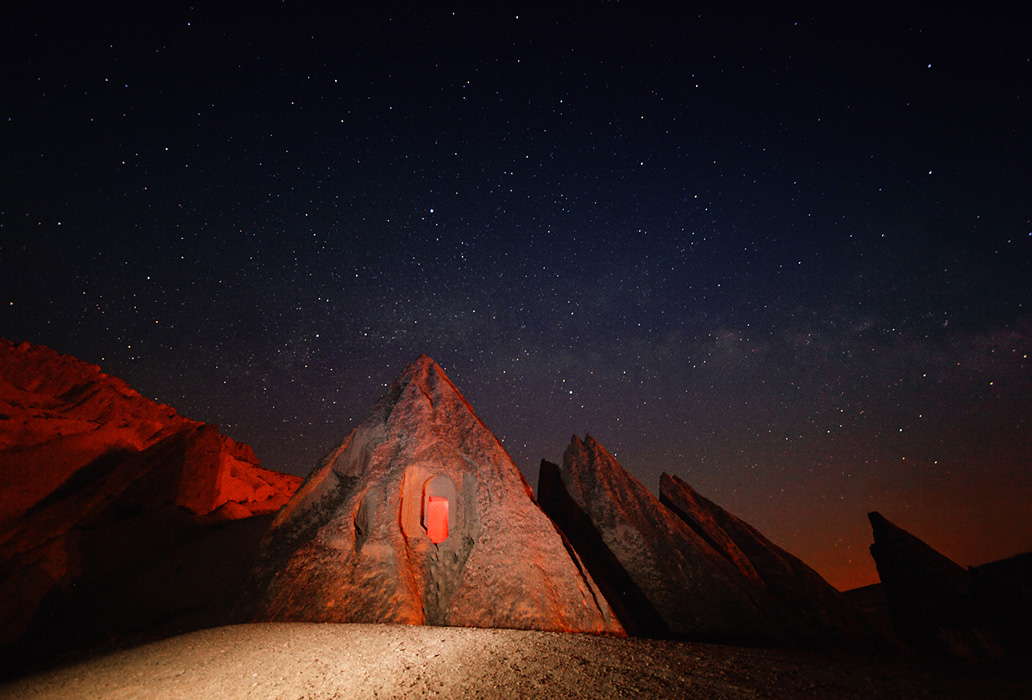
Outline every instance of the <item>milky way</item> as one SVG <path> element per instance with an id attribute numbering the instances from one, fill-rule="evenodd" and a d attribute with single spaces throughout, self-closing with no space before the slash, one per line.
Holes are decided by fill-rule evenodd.
<path id="1" fill-rule="evenodd" d="M 328 10 L 262 2 L 240 14 L 164 2 L 166 9 L 23 8 L 0 28 L 3 93 L 0 205 L 0 336 L 47 345 L 100 365 L 150 396 L 253 446 L 266 467 L 302 474 L 357 423 L 405 364 L 424 352 L 439 361 L 533 484 L 541 457 L 558 460 L 573 433 L 591 433 L 654 492 L 661 472 L 673 472 L 844 587 L 876 581 L 865 514 L 875 508 L 965 565 L 1032 549 L 1032 364 L 1032 140 L 1032 46 L 1014 19 L 975 7 L 955 11 L 771 10 L 763 5 L 662 12 L 633 3 L 584 2 L 553 9 L 405 6 Z"/>

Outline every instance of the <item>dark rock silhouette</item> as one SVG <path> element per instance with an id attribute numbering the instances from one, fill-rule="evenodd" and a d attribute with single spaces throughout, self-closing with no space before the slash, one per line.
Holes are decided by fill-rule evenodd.
<path id="1" fill-rule="evenodd" d="M 884 593 L 884 588 L 881 583 L 877 583 L 842 591 L 842 595 L 867 622 L 882 634 L 885 638 L 899 642 L 901 651 L 908 648 L 899 641 L 894 629 Z"/>
<path id="2" fill-rule="evenodd" d="M 784 608 L 784 615 L 801 618 L 809 632 L 799 641 L 804 642 L 811 640 L 810 629 L 821 638 L 820 646 L 853 650 L 888 650 L 893 646 L 884 635 L 874 629 L 841 594 L 810 567 L 769 540 L 754 528 L 697 493 L 686 482 L 675 476 L 663 474 L 660 480 L 660 501 L 676 514 L 749 579 L 762 585 Z M 797 628 L 797 622 L 793 620 L 788 629 Z"/>
<path id="3" fill-rule="evenodd" d="M 980 658 L 1025 653 L 1032 649 L 1032 595 L 1025 581 L 1013 574 L 1021 568 L 1015 565 L 989 566 L 966 570 L 912 534 L 893 524 L 875 511 L 869 515 L 874 535 L 871 553 L 876 563 L 893 626 L 901 639 L 916 649 L 937 654 L 967 658 Z"/>
<path id="4" fill-rule="evenodd" d="M 559 470 L 545 462 L 539 484 L 539 503 L 567 535 L 613 600 L 624 625 L 641 634 L 760 645 L 785 644 L 792 638 L 772 622 L 772 600 L 753 579 L 747 577 L 622 468 L 608 452 L 589 435 L 582 441 L 574 435 Z"/>
<path id="5" fill-rule="evenodd" d="M 0 340 L 0 551 L 0 651 L 5 652 L 0 673 L 60 651 L 149 629 L 151 633 L 183 631 L 226 616 L 270 518 L 251 518 L 277 510 L 300 483 L 300 478 L 262 469 L 250 448 L 220 434 L 216 428 L 177 415 L 175 410 L 142 397 L 121 380 L 102 373 L 98 367 L 43 347 Z"/>
<path id="6" fill-rule="evenodd" d="M 1032 589 L 1032 552 L 1028 552 L 971 568 L 972 572 L 978 572 L 985 575 L 998 576 L 1010 579 L 1024 587 Z"/>
<path id="7" fill-rule="evenodd" d="M 263 547 L 253 584 L 258 596 L 241 612 L 245 618 L 282 621 L 383 622 L 614 633 L 623 630 L 575 553 L 532 499 L 531 491 L 509 456 L 433 359 L 423 356 L 404 370 L 362 423 L 314 469 L 275 520 Z"/>

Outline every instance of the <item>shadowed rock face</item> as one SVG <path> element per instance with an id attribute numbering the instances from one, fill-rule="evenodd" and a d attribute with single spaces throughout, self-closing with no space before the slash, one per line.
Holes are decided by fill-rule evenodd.
<path id="1" fill-rule="evenodd" d="M 783 607 L 781 615 L 795 617 L 789 629 L 805 626 L 807 632 L 799 642 L 806 643 L 815 636 L 821 638 L 821 646 L 849 649 L 889 649 L 890 642 L 873 629 L 841 595 L 816 572 L 797 558 L 771 542 L 754 528 L 697 493 L 685 482 L 677 477 L 663 474 L 660 480 L 660 501 L 676 514 L 747 578 L 763 586 Z"/>
<path id="2" fill-rule="evenodd" d="M 969 658 L 1000 656 L 1009 653 L 1027 653 L 1032 647 L 1032 595 L 1026 583 L 1005 567 L 982 567 L 972 570 L 964 569 L 915 536 L 895 525 L 875 511 L 869 514 L 875 540 L 871 547 L 895 630 L 901 639 L 916 648 L 934 653 Z"/>
<path id="3" fill-rule="evenodd" d="M 259 594 L 244 615 L 262 620 L 297 621 L 384 622 L 616 633 L 622 630 L 607 603 L 553 525 L 532 500 L 531 492 L 512 460 L 436 363 L 425 355 L 407 367 L 366 418 L 339 446 L 324 458 L 277 517 L 265 542 L 254 582 Z"/>
<path id="4" fill-rule="evenodd" d="M 174 409 L 144 398 L 119 379 L 101 373 L 98 367 L 49 349 L 0 339 L 0 528 L 0 648 L 39 649 L 38 655 L 73 645 L 81 627 L 92 626 L 108 635 L 197 611 L 217 601 L 229 608 L 222 595 L 243 581 L 243 573 L 233 579 L 228 568 L 246 571 L 245 559 L 255 553 L 261 532 L 251 525 L 235 528 L 228 522 L 277 510 L 300 483 L 299 478 L 260 468 L 251 448 L 220 434 L 216 428 L 177 415 Z M 147 585 L 148 603 L 129 607 L 126 590 L 184 547 L 221 563 L 221 576 L 214 577 L 185 561 L 160 579 L 180 586 Z"/>
<path id="5" fill-rule="evenodd" d="M 669 636 L 670 631 L 667 624 L 614 552 L 610 550 L 600 532 L 596 529 L 589 516 L 568 494 L 562 484 L 559 466 L 542 459 L 539 472 L 538 492 L 540 505 L 559 527 L 586 566 L 628 635 L 655 638 Z"/>
<path id="6" fill-rule="evenodd" d="M 618 601 L 616 608 L 635 632 L 651 635 L 670 635 L 701 640 L 769 645 L 787 643 L 788 637 L 774 625 L 769 615 L 771 602 L 763 590 L 713 549 L 704 539 L 657 500 L 589 435 L 583 442 L 574 435 L 558 473 L 546 463 L 539 486 L 539 497 L 543 508 L 558 523 L 599 579 L 605 579 L 604 589 Z"/>

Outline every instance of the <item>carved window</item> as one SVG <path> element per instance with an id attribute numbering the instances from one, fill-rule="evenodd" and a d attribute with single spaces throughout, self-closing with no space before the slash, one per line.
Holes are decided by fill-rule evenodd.
<path id="1" fill-rule="evenodd" d="M 457 490 L 453 481 L 446 476 L 440 475 L 426 481 L 423 488 L 422 519 L 422 525 L 432 543 L 439 544 L 445 541 L 454 529 L 457 507 Z"/>
<path id="2" fill-rule="evenodd" d="M 449 503 L 447 498 L 438 496 L 429 496 L 427 504 L 426 530 L 429 538 L 433 543 L 438 544 L 446 540 L 449 533 L 448 525 Z"/>

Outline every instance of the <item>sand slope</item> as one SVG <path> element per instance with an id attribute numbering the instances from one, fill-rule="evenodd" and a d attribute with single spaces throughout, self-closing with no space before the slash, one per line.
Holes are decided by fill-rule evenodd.
<path id="1" fill-rule="evenodd" d="M 19 700 L 34 698 L 410 698 L 593 698 L 597 697 L 754 698 L 1027 698 L 1032 687 L 1032 673 L 1027 664 L 965 666 L 923 659 L 884 659 L 674 642 L 527 631 L 355 624 L 265 623 L 204 630 L 0 685 L 0 699 Z"/>

